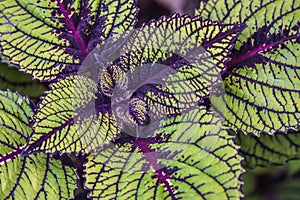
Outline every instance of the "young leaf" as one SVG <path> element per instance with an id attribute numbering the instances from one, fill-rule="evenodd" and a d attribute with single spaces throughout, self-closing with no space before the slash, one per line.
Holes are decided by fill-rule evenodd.
<path id="1" fill-rule="evenodd" d="M 27 146 L 23 152 L 24 154 L 36 151 L 42 150 L 46 152 L 53 153 L 59 151 L 62 153 L 81 152 L 88 152 L 96 148 L 101 146 L 116 137 L 120 130 L 119 130 L 113 117 L 110 113 L 95 113 L 95 106 L 97 87 L 94 81 L 88 78 L 81 76 L 70 76 L 65 79 L 51 85 L 51 90 L 46 92 L 44 97 L 38 106 L 37 113 L 34 117 L 35 121 L 33 125 L 33 133 Z"/>
<path id="2" fill-rule="evenodd" d="M 235 142 L 241 146 L 241 151 L 245 158 L 244 162 L 246 166 L 250 168 L 254 168 L 258 166 L 268 166 L 272 164 L 275 165 L 281 165 L 292 159 L 300 159 L 300 141 L 299 139 L 300 135 L 300 131 L 289 131 L 288 134 L 278 133 L 272 135 L 268 135 L 264 134 L 259 137 L 250 135 L 246 136 L 242 134 L 237 134 Z"/>
<path id="3" fill-rule="evenodd" d="M 23 95 L 27 95 L 32 100 L 33 100 L 37 101 L 46 89 L 46 85 L 44 85 L 35 80 L 34 82 L 31 77 L 20 72 L 19 72 L 17 68 L 10 67 L 5 64 L 0 63 L 0 90 L 5 90 L 9 89 L 13 91 L 17 91 L 21 94 Z"/>
<path id="4" fill-rule="evenodd" d="M 89 197 L 93 199 L 136 199 L 138 198 L 145 199 L 239 199 L 242 195 L 240 190 L 241 184 L 239 178 L 243 170 L 240 163 L 242 159 L 238 154 L 238 148 L 233 142 L 232 136 L 229 136 L 226 130 L 222 130 L 219 119 L 212 114 L 207 112 L 205 107 L 200 108 L 196 108 L 185 114 L 162 122 L 161 128 L 156 131 L 156 135 L 151 138 L 135 138 L 131 140 L 124 140 L 125 143 L 118 145 L 113 145 L 89 156 L 88 161 L 85 165 L 85 186 L 90 190 Z"/>
<path id="5" fill-rule="evenodd" d="M 201 8 L 197 13 L 206 18 L 210 18 L 225 23 L 243 23 L 247 24 L 247 28 L 239 36 L 232 56 L 232 60 L 227 64 L 229 69 L 225 77 L 226 101 L 228 108 L 225 117 L 229 125 L 242 131 L 257 134 L 264 132 L 273 133 L 276 131 L 286 132 L 288 128 L 295 128 L 299 125 L 300 113 L 300 106 L 299 102 L 300 94 L 300 67 L 299 63 L 300 35 L 300 2 L 296 0 L 289 0 L 285 1 L 277 0 L 258 1 L 238 0 L 222 1 L 210 0 L 201 4 Z"/>
<path id="6" fill-rule="evenodd" d="M 76 174 L 73 169 L 62 165 L 61 161 L 55 160 L 49 156 L 40 154 L 21 157 L 20 154 L 28 138 L 32 132 L 30 125 L 33 112 L 30 102 L 27 98 L 23 97 L 16 93 L 0 91 L 0 183 L 1 187 L 0 194 L 0 199 L 69 199 L 74 197 L 74 190 L 76 186 Z"/>
<path id="7" fill-rule="evenodd" d="M 1 40 L 0 47 L 2 54 L 8 57 L 10 62 L 20 67 L 20 70 L 30 74 L 35 78 L 46 81 L 50 81 L 65 74 L 70 74 L 75 73 L 86 56 L 99 44 L 103 43 L 108 37 L 114 37 L 115 41 L 125 32 L 129 30 L 134 26 L 136 20 L 135 16 L 138 9 L 135 6 L 135 0 L 118 0 L 90 1 L 60 0 L 30 1 L 28 0 L 2 0 L 0 3 L 0 30 Z"/>

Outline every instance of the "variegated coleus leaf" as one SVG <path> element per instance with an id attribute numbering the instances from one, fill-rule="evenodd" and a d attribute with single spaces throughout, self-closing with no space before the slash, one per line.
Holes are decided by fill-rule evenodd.
<path id="1" fill-rule="evenodd" d="M 24 73 L 19 72 L 17 68 L 8 66 L 7 64 L 0 63 L 0 90 L 6 90 L 8 89 L 14 91 L 18 91 L 20 94 L 28 96 L 32 100 L 37 101 L 39 98 L 47 88 L 44 84 L 40 83 L 36 80 L 32 80 L 32 78 L 28 75 L 22 74 Z"/>
<path id="2" fill-rule="evenodd" d="M 20 67 L 21 71 L 31 74 L 34 78 L 45 81 L 50 81 L 67 74 L 72 74 L 76 73 L 85 57 L 99 44 L 102 44 L 108 37 L 112 37 L 116 40 L 133 27 L 136 20 L 135 16 L 137 11 L 135 4 L 135 0 L 106 0 L 102 1 L 86 0 L 32 0 L 0 0 L 0 32 L 1 40 L 0 47 L 2 54 L 8 57 L 10 62 Z"/>
<path id="3" fill-rule="evenodd" d="M 58 151 L 63 152 L 90 152 L 119 136 L 125 121 L 132 125 L 144 125 L 148 123 L 150 114 L 156 120 L 167 118 L 179 114 L 193 105 L 209 94 L 213 87 L 220 78 L 219 73 L 224 70 L 224 63 L 228 58 L 229 50 L 233 46 L 233 42 L 243 27 L 238 25 L 224 25 L 197 17 L 193 18 L 185 16 L 174 15 L 167 18 L 163 18 L 158 21 L 147 24 L 141 29 L 131 33 L 120 52 L 120 56 L 115 61 L 107 62 L 103 58 L 103 52 L 95 50 L 83 65 L 89 64 L 91 60 L 95 62 L 93 66 L 101 68 L 98 84 L 92 79 L 81 76 L 71 76 L 51 85 L 51 91 L 47 92 L 39 105 L 33 126 L 34 133 L 29 142 L 24 153 L 35 151 L 45 151 L 51 153 Z M 114 53 L 106 49 L 106 53 Z M 107 67 L 101 69 L 106 62 Z M 186 59 L 193 59 L 190 63 Z M 148 45 L 147 41 L 152 41 Z"/>
<path id="4" fill-rule="evenodd" d="M 98 152 L 90 155 L 85 166 L 85 186 L 90 190 L 89 197 L 93 199 L 173 199 L 240 199 L 242 195 L 240 190 L 241 185 L 240 176 L 243 172 L 241 164 L 241 158 L 238 153 L 238 146 L 234 144 L 232 136 L 229 136 L 227 130 L 222 129 L 222 120 L 212 113 L 206 111 L 205 107 L 191 109 L 191 111 L 182 115 L 163 121 L 153 137 L 145 138 L 120 138 L 117 144 L 113 144 Z"/>
<path id="5" fill-rule="evenodd" d="M 0 91 L 0 199 L 58 199 L 66 199 L 74 198 L 74 190 L 76 186 L 76 173 L 72 168 L 62 165 L 62 162 L 54 159 L 50 156 L 42 154 L 34 154 L 26 156 L 22 156 L 20 155 L 25 144 L 32 132 L 30 125 L 32 121 L 33 112 L 31 103 L 28 99 L 16 93 Z"/>
<path id="6" fill-rule="evenodd" d="M 265 167 L 271 165 L 281 165 L 286 164 L 289 160 L 296 159 L 300 159 L 300 134 L 299 130 L 297 131 L 290 131 L 286 134 L 282 133 L 276 133 L 273 135 L 268 135 L 264 134 L 259 137 L 252 135 L 245 136 L 244 134 L 237 134 L 235 141 L 241 146 L 240 150 L 245 159 L 244 160 L 244 165 L 250 168 L 254 168 L 258 166 L 262 166 Z"/>
<path id="7" fill-rule="evenodd" d="M 232 55 L 231 61 L 227 63 L 228 67 L 227 73 L 223 76 L 224 80 L 225 88 L 227 92 L 225 99 L 227 104 L 227 111 L 223 111 L 228 124 L 235 129 L 238 129 L 246 133 L 253 133 L 257 135 L 262 132 L 267 132 L 272 134 L 276 131 L 286 132 L 288 128 L 295 128 L 299 125 L 300 113 L 300 62 L 299 58 L 300 48 L 300 2 L 296 0 L 289 0 L 285 1 L 277 0 L 255 0 L 251 1 L 245 0 L 211 0 L 201 3 L 200 10 L 196 12 L 205 18 L 209 18 L 226 23 L 245 23 L 247 27 L 238 38 Z"/>
<path id="8" fill-rule="evenodd" d="M 163 79 L 164 83 L 169 88 L 173 87 L 176 93 L 182 93 L 189 94 L 191 91 L 201 98 L 209 95 L 213 87 L 220 82 L 220 75 L 225 69 L 225 64 L 229 59 L 230 52 L 234 45 L 233 42 L 239 34 L 244 28 L 244 25 L 234 24 L 220 24 L 219 22 L 199 17 L 180 16 L 175 14 L 169 17 L 163 17 L 158 21 L 153 21 L 143 27 L 139 30 L 133 33 L 129 40 L 121 50 L 121 68 L 129 68 L 133 69 L 137 67 L 148 63 L 152 63 L 164 65 L 176 70 L 177 74 L 168 78 Z M 184 88 L 183 84 L 190 84 Z"/>
<path id="9" fill-rule="evenodd" d="M 95 113 L 97 85 L 94 81 L 86 77 L 74 75 L 75 76 L 70 76 L 56 83 L 51 84 L 51 90 L 46 92 L 42 100 L 38 106 L 36 115 L 34 117 L 34 123 L 32 127 L 35 133 L 30 138 L 29 142 L 23 153 L 26 154 L 35 151 L 41 151 L 52 153 L 59 151 L 62 153 L 82 152 L 87 153 L 98 148 L 114 139 L 119 134 L 120 130 L 113 115 L 109 113 Z"/>

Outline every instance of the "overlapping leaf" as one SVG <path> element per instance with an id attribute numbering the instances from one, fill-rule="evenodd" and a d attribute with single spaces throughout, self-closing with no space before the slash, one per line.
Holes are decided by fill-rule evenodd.
<path id="1" fill-rule="evenodd" d="M 239 25 L 222 24 L 209 20 L 205 20 L 199 17 L 192 18 L 185 16 L 178 17 L 178 15 L 174 15 L 168 18 L 164 17 L 157 22 L 153 21 L 149 25 L 142 28 L 135 36 L 138 40 L 131 41 L 123 48 L 124 52 L 129 52 L 125 59 L 128 66 L 137 66 L 142 65 L 148 62 L 155 63 L 161 63 L 177 71 L 177 76 L 172 76 L 164 79 L 168 88 L 173 88 L 173 92 L 189 94 L 192 91 L 200 97 L 208 96 L 214 85 L 218 84 L 220 75 L 225 69 L 224 63 L 227 61 L 234 41 L 244 27 Z M 183 87 L 186 83 L 190 87 Z"/>
<path id="2" fill-rule="evenodd" d="M 236 138 L 236 142 L 241 146 L 241 151 L 245 158 L 244 162 L 247 167 L 253 168 L 257 166 L 267 166 L 272 164 L 275 165 L 281 165 L 292 159 L 300 159 L 300 141 L 299 139 L 300 135 L 300 131 L 289 131 L 288 134 L 277 133 L 273 135 L 262 135 L 259 137 L 250 135 L 246 136 L 242 134 L 238 134 Z"/>
<path id="3" fill-rule="evenodd" d="M 115 137 L 120 131 L 116 124 L 114 117 L 109 113 L 100 113 L 97 115 L 95 106 L 97 87 L 94 81 L 88 78 L 80 76 L 70 76 L 63 80 L 51 85 L 51 90 L 47 92 L 38 107 L 35 117 L 35 122 L 33 126 L 34 133 L 32 135 L 24 153 L 42 150 L 51 153 L 59 151 L 63 153 L 68 152 L 88 152 L 106 143 Z"/>
<path id="4" fill-rule="evenodd" d="M 47 81 L 52 80 L 64 74 L 68 74 L 76 72 L 83 60 L 97 44 L 102 44 L 110 36 L 117 40 L 125 32 L 132 28 L 136 20 L 135 16 L 137 11 L 134 0 L 115 0 L 95 1 L 91 0 L 87 1 L 79 0 L 49 0 L 41 1 L 19 0 L 0 0 L 0 30 L 1 40 L 0 47 L 2 54 L 8 57 L 10 62 L 19 66 L 21 70 L 34 76 L 34 78 Z"/>
<path id="5" fill-rule="evenodd" d="M 133 68 L 149 63 L 160 63 L 178 71 L 178 76 L 174 77 L 170 80 L 164 78 L 171 88 L 177 86 L 176 91 L 188 93 L 193 90 L 199 97 L 208 96 L 213 86 L 217 84 L 221 74 L 225 68 L 224 64 L 228 59 L 234 41 L 244 27 L 240 25 L 222 24 L 218 22 L 209 20 L 205 20 L 198 16 L 193 18 L 186 16 L 173 15 L 170 17 L 163 17 L 158 21 L 153 21 L 132 34 L 132 36 L 122 49 L 122 54 L 127 54 L 121 60 L 124 68 L 128 67 Z M 182 88 L 185 82 L 190 84 L 189 88 Z"/>
<path id="6" fill-rule="evenodd" d="M 61 161 L 55 160 L 49 156 L 41 154 L 22 157 L 20 155 L 29 135 L 31 135 L 32 131 L 30 127 L 31 119 L 33 115 L 33 111 L 31 106 L 29 100 L 15 93 L 1 91 L 0 94 L 0 189 L 0 199 L 69 199 L 74 197 L 74 190 L 76 186 L 76 175 L 74 169 L 62 165 Z"/>
<path id="7" fill-rule="evenodd" d="M 243 170 L 241 166 L 241 157 L 237 154 L 238 148 L 233 142 L 233 138 L 227 134 L 227 130 L 223 130 L 220 126 L 220 119 L 207 111 L 204 107 L 194 109 L 187 113 L 179 117 L 170 119 L 161 123 L 161 128 L 155 131 L 156 136 L 152 137 L 129 140 L 121 145 L 117 145 L 104 149 L 96 154 L 90 155 L 86 164 L 85 185 L 90 190 L 89 197 L 93 199 L 207 199 L 240 199 L 241 195 L 240 189 L 241 183 L 239 178 Z"/>
<path id="8" fill-rule="evenodd" d="M 230 69 L 225 77 L 225 87 L 227 92 L 226 99 L 228 108 L 225 117 L 230 125 L 245 132 L 250 132 L 256 134 L 263 132 L 273 133 L 278 130 L 283 132 L 290 128 L 296 128 L 299 124 L 300 112 L 299 114 L 300 106 L 299 102 L 300 96 L 300 67 L 299 63 L 300 33 L 299 22 L 300 10 L 300 2 L 296 0 L 289 0 L 285 1 L 275 0 L 269 0 L 265 1 L 261 0 L 250 1 L 244 0 L 224 0 L 222 1 L 210 0 L 206 3 L 202 3 L 200 10 L 198 12 L 201 16 L 220 21 L 224 23 L 244 23 L 248 26 L 237 39 L 237 43 L 231 61 L 227 64 Z"/>
<path id="9" fill-rule="evenodd" d="M 33 81 L 30 76 L 22 74 L 22 73 L 17 70 L 17 68 L 13 68 L 9 67 L 5 64 L 0 63 L 0 90 L 5 90 L 9 89 L 13 91 L 17 91 L 21 94 L 23 95 L 27 95 L 32 100 L 33 100 L 37 101 L 46 89 L 46 86 L 42 84 L 37 81 Z"/>

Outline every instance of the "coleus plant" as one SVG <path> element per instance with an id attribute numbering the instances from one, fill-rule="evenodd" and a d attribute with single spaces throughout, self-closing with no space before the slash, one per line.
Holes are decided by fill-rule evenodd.
<path id="1" fill-rule="evenodd" d="M 247 1 L 215 0 L 203 1 L 193 17 L 175 14 L 152 21 L 135 30 L 137 8 L 135 0 L 106 0 L 102 1 L 76 0 L 0 0 L 1 54 L 11 65 L 18 66 L 20 70 L 43 82 L 51 83 L 49 89 L 35 106 L 29 98 L 10 91 L 0 91 L 0 151 L 0 195 L 1 199 L 72 199 L 79 178 L 78 170 L 64 160 L 62 155 L 84 155 L 84 186 L 90 199 L 239 199 L 243 197 L 241 176 L 245 166 L 252 167 L 274 164 L 283 164 L 290 159 L 299 158 L 299 132 L 287 133 L 289 129 L 297 129 L 299 125 L 300 70 L 299 61 L 300 33 L 300 1 L 261 0 Z"/>

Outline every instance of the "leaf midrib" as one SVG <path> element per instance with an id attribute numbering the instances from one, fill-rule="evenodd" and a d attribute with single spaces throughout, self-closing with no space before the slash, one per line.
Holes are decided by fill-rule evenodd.
<path id="1" fill-rule="evenodd" d="M 75 28 L 74 24 L 70 18 L 69 16 L 69 12 L 65 9 L 62 3 L 58 0 L 56 0 L 56 1 L 63 16 L 64 16 L 66 25 L 67 25 L 72 33 L 72 35 L 77 43 L 80 50 L 85 57 L 89 54 L 88 53 L 87 48 L 79 34 L 78 30 Z"/>
<path id="2" fill-rule="evenodd" d="M 293 35 L 292 35 L 288 37 L 285 37 L 277 41 L 271 43 L 267 45 L 257 47 L 257 48 L 252 49 L 248 51 L 243 54 L 233 58 L 232 60 L 227 63 L 228 68 L 233 68 L 238 64 L 250 59 L 256 56 L 261 52 L 263 52 L 272 48 L 276 46 L 277 45 L 282 44 L 285 42 L 289 40 L 296 39 L 296 38 L 300 37 L 300 33 L 297 34 Z"/>
<path id="3" fill-rule="evenodd" d="M 157 154 L 149 145 L 153 144 L 153 141 L 145 139 L 143 139 L 139 138 L 141 139 L 136 139 L 134 142 L 141 151 L 143 153 L 144 157 L 151 166 L 155 172 L 156 176 L 157 179 L 162 182 L 162 183 L 169 194 L 172 200 L 175 200 L 176 198 L 173 190 L 170 184 L 167 179 L 170 179 L 170 175 L 162 169 L 159 163 L 159 158 Z"/>
<path id="4" fill-rule="evenodd" d="M 23 150 L 19 148 L 15 150 L 16 151 L 11 152 L 0 158 L 0 165 L 3 161 L 5 163 L 10 160 L 14 159 L 15 157 L 19 156 L 19 155 L 22 151 Z"/>

